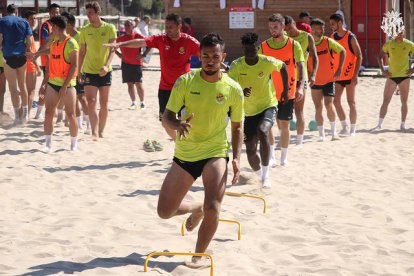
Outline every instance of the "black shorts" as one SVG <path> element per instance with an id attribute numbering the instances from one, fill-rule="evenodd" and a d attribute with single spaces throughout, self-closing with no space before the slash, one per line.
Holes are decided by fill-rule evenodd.
<path id="1" fill-rule="evenodd" d="M 108 72 L 105 76 L 102 77 L 98 75 L 100 74 L 95 74 L 85 73 L 84 76 L 84 86 L 91 86 L 98 87 L 111 86 L 112 74 L 112 72 Z"/>
<path id="2" fill-rule="evenodd" d="M 27 57 L 24 55 L 20 55 L 22 56 L 16 56 L 4 57 L 5 60 L 7 65 L 14 69 L 17 69 L 25 65 L 27 60 Z"/>
<path id="3" fill-rule="evenodd" d="M 212 159 L 217 157 L 215 157 L 209 158 L 193 162 L 185 161 L 179 159 L 175 157 L 174 156 L 173 160 L 175 163 L 191 175 L 194 179 L 195 180 L 200 176 L 201 176 L 205 165 Z M 229 158 L 228 157 L 225 157 L 227 164 L 229 160 Z"/>
<path id="4" fill-rule="evenodd" d="M 289 102 L 283 103 L 279 102 L 278 106 L 277 107 L 277 119 L 279 120 L 283 120 L 290 121 L 293 117 L 293 113 L 295 100 L 293 99 L 289 100 L 287 101 Z"/>
<path id="5" fill-rule="evenodd" d="M 44 76 L 46 73 L 46 66 L 40 66 L 40 67 L 42 71 Z"/>
<path id="6" fill-rule="evenodd" d="M 84 89 L 84 85 L 82 82 L 82 84 L 78 82 L 80 81 L 76 80 L 76 87 L 75 85 L 76 93 L 77 95 L 81 95 L 85 93 Z"/>
<path id="7" fill-rule="evenodd" d="M 60 90 L 62 86 L 57 86 L 59 85 L 52 84 L 48 82 L 48 85 L 53 88 L 54 91 L 55 89 L 55 92 L 59 93 L 59 89 Z"/>
<path id="8" fill-rule="evenodd" d="M 171 90 L 164 90 L 160 89 L 158 90 L 159 108 L 159 120 L 161 121 L 164 112 L 170 96 L 171 94 Z"/>
<path id="9" fill-rule="evenodd" d="M 122 74 L 122 82 L 125 83 L 135 83 L 137 82 L 142 83 L 142 69 L 141 65 L 129 64 L 122 62 L 121 66 Z"/>
<path id="10" fill-rule="evenodd" d="M 310 88 L 313 90 L 322 90 L 323 94 L 323 96 L 328 97 L 334 97 L 335 95 L 335 87 L 334 82 L 330 82 L 323 85 L 314 85 Z"/>
<path id="11" fill-rule="evenodd" d="M 343 87 L 345 87 L 350 84 L 351 84 L 351 80 L 341 80 L 339 81 L 334 82 L 338 84 L 339 84 Z"/>
<path id="12" fill-rule="evenodd" d="M 4 72 L 4 67 L 0 67 L 0 74 L 3 74 Z"/>
<path id="13" fill-rule="evenodd" d="M 244 122 L 244 142 L 246 142 L 250 141 L 254 138 L 257 137 L 257 133 L 258 129 L 263 121 L 267 121 L 268 122 L 273 126 L 276 113 L 276 107 L 271 107 L 267 109 L 266 109 L 262 112 L 256 115 L 252 116 L 246 116 Z"/>
<path id="14" fill-rule="evenodd" d="M 406 79 L 410 78 L 408 76 L 406 77 L 390 77 L 390 81 L 391 80 L 397 84 L 398 85 L 403 81 Z"/>

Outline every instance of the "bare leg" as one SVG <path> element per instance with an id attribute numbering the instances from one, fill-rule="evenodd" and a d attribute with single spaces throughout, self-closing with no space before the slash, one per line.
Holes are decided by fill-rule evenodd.
<path id="1" fill-rule="evenodd" d="M 142 82 L 137 82 L 135 83 L 139 98 L 141 102 L 144 102 L 144 90 Z"/>
<path id="2" fill-rule="evenodd" d="M 258 140 L 256 136 L 248 141 L 245 142 L 246 148 L 246 152 L 248 161 L 250 166 L 253 170 L 253 171 L 257 171 L 260 170 L 261 166 L 260 165 L 260 158 L 258 154 L 257 153 L 257 148 Z"/>
<path id="3" fill-rule="evenodd" d="M 20 93 L 18 89 L 17 80 L 18 76 L 17 75 L 17 70 L 13 69 L 6 64 L 4 64 L 4 74 L 8 84 L 11 97 L 12 104 L 15 111 L 15 122 L 19 120 L 20 119 L 20 115 L 19 114 L 21 106 L 20 105 L 20 99 L 19 95 Z"/>
<path id="4" fill-rule="evenodd" d="M 344 89 L 345 88 L 341 85 L 337 83 L 335 85 L 335 91 L 334 104 L 339 120 L 342 121 L 346 120 L 346 116 L 341 103 L 341 99 Z"/>
<path id="5" fill-rule="evenodd" d="M 29 115 L 30 113 L 32 107 L 32 103 L 34 98 L 36 86 L 37 78 L 37 72 L 26 73 L 26 83 L 28 94 L 28 101 Z"/>
<path id="6" fill-rule="evenodd" d="M 104 87 L 99 87 L 99 98 L 100 102 L 99 121 L 99 137 L 103 139 L 103 133 L 106 125 L 108 114 L 108 102 L 109 98 L 110 86 L 102 86 Z"/>
<path id="7" fill-rule="evenodd" d="M 350 83 L 346 88 L 347 100 L 350 110 L 350 121 L 351 125 L 355 125 L 357 120 L 356 102 L 355 100 L 356 84 Z"/>
<path id="8" fill-rule="evenodd" d="M 6 90 L 6 80 L 4 72 L 2 73 L 0 73 L 0 113 L 1 115 L 4 111 L 4 97 Z"/>
<path id="9" fill-rule="evenodd" d="M 315 108 L 315 119 L 317 123 L 317 126 L 323 126 L 324 122 L 322 111 L 323 111 L 323 107 L 322 102 L 323 98 L 323 94 L 322 90 L 320 90 L 312 89 L 311 94 L 312 94 L 312 98 Z"/>
<path id="10" fill-rule="evenodd" d="M 76 92 L 74 87 L 67 88 L 67 92 L 63 100 L 65 107 L 65 109 L 66 117 L 69 123 L 69 128 L 71 138 L 72 137 L 77 137 L 78 135 L 78 128 L 75 115 L 76 105 Z"/>
<path id="11" fill-rule="evenodd" d="M 136 102 L 136 91 L 135 86 L 133 82 L 129 82 L 127 83 L 128 87 L 128 91 L 130 98 L 132 102 Z"/>
<path id="12" fill-rule="evenodd" d="M 96 109 L 98 88 L 94 86 L 86 85 L 85 87 L 84 85 L 85 94 L 87 99 L 89 119 L 91 124 L 92 136 L 96 139 L 98 138 L 99 120 L 98 114 Z"/>
<path id="13" fill-rule="evenodd" d="M 387 113 L 388 106 L 392 98 L 394 92 L 397 86 L 395 82 L 390 79 L 387 79 L 385 85 L 384 89 L 383 102 L 380 109 L 379 117 L 383 119 L 384 119 Z"/>
<path id="14" fill-rule="evenodd" d="M 304 93 L 304 96 L 302 100 L 298 102 L 295 102 L 294 107 L 295 114 L 296 118 L 296 124 L 297 136 L 303 137 L 305 127 L 305 123 L 304 112 L 303 113 L 305 98 L 306 93 Z M 302 144 L 302 140 L 300 139 L 298 140 L 297 138 L 297 144 Z"/>
<path id="15" fill-rule="evenodd" d="M 58 105 L 59 97 L 59 93 L 54 90 L 53 88 L 48 85 L 46 89 L 45 102 L 45 108 L 46 106 L 45 114 L 44 127 L 44 131 L 45 135 L 52 135 L 53 131 L 53 119 L 57 105 Z"/>
<path id="16" fill-rule="evenodd" d="M 400 90 L 401 110 L 401 122 L 404 123 L 405 123 L 407 117 L 408 111 L 408 100 L 410 84 L 410 79 L 408 78 L 400 83 L 399 86 Z"/>

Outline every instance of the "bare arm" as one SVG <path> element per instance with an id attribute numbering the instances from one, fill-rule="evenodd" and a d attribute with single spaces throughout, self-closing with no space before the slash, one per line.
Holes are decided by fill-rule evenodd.
<path id="1" fill-rule="evenodd" d="M 299 74 L 298 86 L 297 86 L 296 90 L 295 101 L 300 101 L 303 99 L 303 95 L 304 91 L 303 88 L 305 77 L 304 70 L 305 70 L 304 66 L 304 62 L 296 62 Z"/>
<path id="2" fill-rule="evenodd" d="M 71 66 L 67 76 L 62 86 L 63 87 L 67 87 L 74 76 L 77 72 L 78 60 L 78 52 L 76 51 L 72 51 L 70 54 L 70 62 Z"/>
<path id="3" fill-rule="evenodd" d="M 0 50 L 2 50 L 3 46 L 2 48 L 3 42 L 3 35 L 4 34 L 0 33 Z"/>
<path id="4" fill-rule="evenodd" d="M 109 68 L 110 66 L 115 53 L 115 48 L 110 48 L 109 51 L 110 51 L 107 59 L 105 63 L 102 67 L 99 74 L 101 77 L 106 75 L 109 71 Z M 114 43 L 115 39 L 115 38 L 109 40 L 109 44 Z"/>
<path id="5" fill-rule="evenodd" d="M 309 77 L 309 85 L 312 86 L 314 84 L 317 71 L 319 62 L 318 59 L 316 48 L 313 36 L 309 34 L 308 35 L 308 39 L 309 55 L 311 56 L 312 60 L 312 72 L 310 72 Z"/>
<path id="6" fill-rule="evenodd" d="M 242 124 L 241 122 L 231 122 L 232 147 L 233 153 L 233 158 L 232 163 L 234 175 L 232 181 L 232 185 L 236 184 L 238 182 L 240 175 L 240 158 L 242 146 L 243 131 Z"/>
<path id="7" fill-rule="evenodd" d="M 358 77 L 360 67 L 363 59 L 361 49 L 359 44 L 356 38 L 354 36 L 351 41 L 352 48 L 357 58 L 355 68 L 354 75 L 351 81 L 357 83 L 358 81 L 357 77 Z"/>
<path id="8" fill-rule="evenodd" d="M 284 102 L 287 102 L 288 100 L 289 82 L 288 84 L 288 74 L 287 69 L 285 64 L 284 63 L 280 71 L 283 84 L 283 87 L 282 98 Z"/>
<path id="9" fill-rule="evenodd" d="M 137 38 L 137 39 L 130 40 L 116 43 L 116 42 L 114 43 L 113 41 L 109 43 L 105 44 L 103 44 L 104 47 L 113 48 L 125 47 L 128 48 L 139 48 L 146 47 L 147 45 L 144 39 Z"/>
<path id="10" fill-rule="evenodd" d="M 80 44 L 79 54 L 78 61 L 78 76 L 79 82 L 83 83 L 82 74 L 82 67 L 83 65 L 87 47 L 86 44 Z"/>
<path id="11" fill-rule="evenodd" d="M 383 52 L 382 48 L 377 58 L 379 66 L 383 75 L 386 77 L 391 77 L 391 76 L 390 72 L 385 70 L 384 65 L 384 64 L 383 60 L 386 55 L 384 51 Z"/>
<path id="12" fill-rule="evenodd" d="M 182 121 L 179 120 L 176 113 L 167 109 L 165 109 L 162 120 L 163 124 L 163 126 L 177 131 L 179 135 L 180 140 L 184 138 L 185 139 L 187 134 L 188 134 L 191 127 L 190 121 L 194 118 L 194 113 L 189 116 L 186 120 Z"/>
<path id="13" fill-rule="evenodd" d="M 32 35 L 27 35 L 26 38 L 26 52 L 31 52 L 32 41 L 31 37 L 32 39 Z"/>
<path id="14" fill-rule="evenodd" d="M 335 72 L 334 79 L 335 81 L 340 77 L 342 70 L 346 55 L 345 49 L 344 49 L 340 52 L 340 56 L 339 65 L 337 71 Z"/>

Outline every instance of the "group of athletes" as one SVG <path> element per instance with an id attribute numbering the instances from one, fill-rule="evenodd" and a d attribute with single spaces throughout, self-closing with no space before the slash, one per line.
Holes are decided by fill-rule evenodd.
<path id="1" fill-rule="evenodd" d="M 119 47 L 122 64 L 123 82 L 128 83 L 128 92 L 134 93 L 134 87 L 143 94 L 141 60 L 152 47 L 159 50 L 161 66 L 161 78 L 158 92 L 159 106 L 159 118 L 168 135 L 175 141 L 174 159 L 161 188 L 158 205 L 158 214 L 162 218 L 191 213 L 186 222 L 187 231 L 191 231 L 201 222 L 196 248 L 196 252 L 205 252 L 217 228 L 220 208 L 226 185 L 230 146 L 225 132 L 230 119 L 233 176 L 232 184 L 237 183 L 240 175 L 240 155 L 244 136 L 248 161 L 252 169 L 260 177 L 263 188 L 270 188 L 269 169 L 275 162 L 275 143 L 272 128 L 275 118 L 280 131 L 281 165 L 286 165 L 290 138 L 289 123 L 295 113 L 297 124 L 296 146 L 302 146 L 305 126 L 303 112 L 306 91 L 310 86 L 320 141 L 325 141 L 324 121 L 322 111 L 325 106 L 330 124 L 332 140 L 338 139 L 335 122 L 337 113 L 342 126 L 341 135 L 355 135 L 357 118 L 355 93 L 362 56 L 356 36 L 344 28 L 342 14 L 333 14 L 328 21 L 334 35 L 325 37 L 325 22 L 315 18 L 310 23 L 311 33 L 298 29 L 292 17 L 273 13 L 268 20 L 270 38 L 260 43 L 256 33 L 246 33 L 241 38 L 244 55 L 227 66 L 224 62 L 226 58 L 225 43 L 218 33 L 208 33 L 200 41 L 181 31 L 182 18 L 175 14 L 168 14 L 165 20 L 165 33 L 146 37 L 132 32 L 132 21 L 125 21 L 125 35 L 117 39 L 115 27 L 101 20 L 101 10 L 97 1 L 85 5 L 89 23 L 79 31 L 75 26 L 75 18 L 69 14 L 60 14 L 59 5 L 53 4 L 49 7 L 50 19 L 43 24 L 39 50 L 34 49 L 31 30 L 24 31 L 25 42 L 24 61 L 19 55 L 11 56 L 5 46 L 10 37 L 0 21 L 0 35 L 5 59 L 4 72 L 12 94 L 16 123 L 28 120 L 28 107 L 35 85 L 20 81 L 24 71 L 33 80 L 43 69 L 44 77 L 41 85 L 39 105 L 36 116 L 40 117 L 43 101 L 46 108 L 44 124 L 45 140 L 44 152 L 50 152 L 55 111 L 62 113 L 63 105 L 69 125 L 72 149 L 76 151 L 80 110 L 89 115 L 91 136 L 96 140 L 103 136 L 108 114 L 108 101 L 111 83 L 111 60 Z M 376 130 L 380 129 L 395 88 L 399 86 L 402 105 L 402 120 L 400 128 L 404 131 L 410 77 L 414 72 L 409 66 L 408 55 L 414 53 L 414 45 L 401 34 L 385 44 L 379 57 L 380 65 L 387 79 L 384 92 L 384 100 Z M 195 180 L 201 176 L 205 191 L 204 203 L 183 202 L 184 197 Z M 350 111 L 348 124 L 340 100 L 345 89 Z M 199 55 L 202 65 L 200 69 L 190 70 L 189 58 Z M 32 29 L 34 12 L 24 16 Z M 382 59 L 387 54 L 390 66 L 385 70 Z M 17 15 L 14 6 L 7 10 L 10 16 Z M 196 266 L 200 259 L 194 256 L 191 265 Z M 43 57 L 40 69 L 36 61 L 39 56 Z M 98 96 L 100 104 L 99 115 L 96 108 Z M 22 96 L 20 105 L 17 96 Z"/>

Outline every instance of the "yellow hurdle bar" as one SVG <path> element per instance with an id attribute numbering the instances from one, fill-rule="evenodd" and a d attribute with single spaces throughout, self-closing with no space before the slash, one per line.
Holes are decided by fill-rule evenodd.
<path id="1" fill-rule="evenodd" d="M 237 224 L 238 226 L 238 240 L 241 240 L 241 226 L 240 222 L 235 220 L 219 219 L 219 222 L 224 222 Z M 181 235 L 184 236 L 185 230 L 185 228 L 186 220 L 182 223 L 181 230 Z"/>
<path id="2" fill-rule="evenodd" d="M 213 257 L 209 254 L 203 253 L 181 252 L 152 252 L 146 257 L 144 265 L 144 272 L 148 272 L 148 262 L 151 257 L 156 256 L 172 256 L 176 255 L 183 256 L 191 256 L 202 257 L 206 257 L 210 259 L 211 266 L 210 267 L 210 276 L 213 276 L 214 266 L 214 261 Z"/>
<path id="3" fill-rule="evenodd" d="M 266 208 L 267 204 L 266 206 L 266 199 L 265 201 L 264 197 L 257 196 L 253 195 L 245 194 L 230 192 L 225 192 L 225 195 L 228 195 L 242 197 L 246 197 L 255 199 L 262 200 L 264 205 L 263 213 L 265 214 L 267 209 Z"/>

